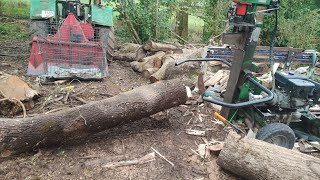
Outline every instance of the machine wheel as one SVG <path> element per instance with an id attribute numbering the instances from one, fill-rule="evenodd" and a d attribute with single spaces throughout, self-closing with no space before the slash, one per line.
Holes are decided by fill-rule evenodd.
<path id="1" fill-rule="evenodd" d="M 103 45 L 106 50 L 106 57 L 109 65 L 111 63 L 114 51 L 115 44 L 115 40 L 114 31 L 113 27 L 99 27 L 99 38 Z"/>
<path id="2" fill-rule="evenodd" d="M 273 144 L 290 149 L 291 149 L 294 147 L 295 139 L 295 135 L 293 130 L 288 126 L 284 124 L 280 123 L 274 123 L 267 125 L 258 130 L 256 137 L 256 139 L 257 139 Z"/>
<path id="3" fill-rule="evenodd" d="M 30 28 L 31 38 L 32 40 L 34 36 L 42 37 L 46 37 L 49 33 L 49 30 L 48 21 L 44 20 L 30 20 Z"/>

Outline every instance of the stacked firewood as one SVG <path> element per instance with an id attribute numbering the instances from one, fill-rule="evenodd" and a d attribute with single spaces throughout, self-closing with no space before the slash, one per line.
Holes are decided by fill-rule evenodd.
<path id="1" fill-rule="evenodd" d="M 200 63 L 187 63 L 180 66 L 175 66 L 175 63 L 189 58 L 202 58 L 203 49 L 199 49 L 193 48 L 192 49 L 182 48 L 180 45 L 172 44 L 156 43 L 152 41 L 147 41 L 144 45 L 138 46 L 133 44 L 129 44 L 123 45 L 119 51 L 114 57 L 114 61 L 115 60 L 129 61 L 133 70 L 137 72 L 142 74 L 142 76 L 149 79 L 152 83 L 157 81 L 167 79 L 171 79 L 177 76 L 177 75 L 189 72 L 192 69 L 200 69 Z M 129 50 L 128 45 L 135 48 L 135 52 L 125 52 L 125 50 Z"/>

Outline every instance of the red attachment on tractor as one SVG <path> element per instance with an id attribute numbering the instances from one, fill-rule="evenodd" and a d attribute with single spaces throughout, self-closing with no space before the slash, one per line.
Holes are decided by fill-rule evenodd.
<path id="1" fill-rule="evenodd" d="M 247 11 L 247 6 L 251 6 L 253 4 L 249 2 L 239 2 L 239 0 L 233 0 L 233 2 L 237 3 L 236 11 L 236 15 L 239 16 L 245 16 Z"/>
<path id="2" fill-rule="evenodd" d="M 33 40 L 28 69 L 28 74 L 42 76 L 52 78 L 75 78 L 73 77 L 84 79 L 100 79 L 107 76 L 108 67 L 105 52 L 101 42 L 95 39 L 95 31 L 91 24 L 82 23 L 78 21 L 74 15 L 70 13 L 53 36 L 49 34 L 47 37 L 34 37 Z"/>

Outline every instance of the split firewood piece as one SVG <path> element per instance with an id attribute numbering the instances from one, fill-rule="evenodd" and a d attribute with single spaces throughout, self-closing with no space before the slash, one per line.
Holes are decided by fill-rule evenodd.
<path id="1" fill-rule="evenodd" d="M 155 155 L 155 153 L 153 152 L 151 153 L 150 153 L 140 158 L 135 159 L 127 161 L 111 162 L 102 166 L 102 167 L 107 168 L 113 168 L 122 166 L 137 165 L 143 164 L 156 160 Z"/>
<path id="2" fill-rule="evenodd" d="M 142 76 L 146 78 L 151 78 L 149 77 L 160 69 L 161 68 L 149 68 L 142 71 Z"/>
<path id="3" fill-rule="evenodd" d="M 208 80 L 205 82 L 205 86 L 213 86 L 219 82 L 224 78 L 228 76 L 229 76 L 227 72 L 224 70 L 219 70 L 217 73 Z"/>
<path id="4" fill-rule="evenodd" d="M 0 118 L 0 156 L 4 157 L 23 152 L 29 151 L 39 146 L 58 145 L 73 140 L 86 137 L 86 136 L 100 132 L 106 129 L 111 128 L 124 123 L 132 122 L 162 111 L 185 103 L 187 99 L 187 95 L 185 83 L 179 80 L 171 80 L 169 81 L 164 81 L 149 85 L 146 85 L 110 98 L 105 99 L 53 113 L 20 119 Z"/>
<path id="5" fill-rule="evenodd" d="M 299 151 L 291 150 L 256 139 L 246 137 L 242 138 L 234 132 L 230 132 L 226 140 L 225 145 L 219 155 L 217 163 L 222 168 L 247 179 L 267 180 L 276 179 L 307 179 L 311 180 L 320 178 L 320 159 L 306 154 L 300 153 Z"/>
<path id="6" fill-rule="evenodd" d="M 151 56 L 143 58 L 141 63 L 137 61 L 131 62 L 131 67 L 132 67 L 134 71 L 141 72 L 144 70 L 151 68 L 160 68 L 161 66 L 163 56 L 164 58 L 165 53 L 163 52 L 157 52 L 157 53 Z"/>
<path id="7" fill-rule="evenodd" d="M 181 53 L 183 52 L 182 49 L 174 45 L 170 44 L 156 43 L 152 41 L 148 41 L 144 44 L 143 48 L 147 51 L 154 51 L 152 52 L 161 51 L 165 51 L 163 52 L 170 51 L 174 51 L 176 53 Z"/>
<path id="8" fill-rule="evenodd" d="M 200 63 L 198 62 L 189 62 L 175 67 L 175 63 L 189 58 L 198 58 L 199 54 L 201 55 L 202 49 L 197 49 L 195 50 L 189 50 L 189 53 L 185 53 L 180 55 L 167 55 L 163 57 L 163 63 L 160 69 L 149 78 L 151 83 L 158 82 L 156 81 L 167 79 L 171 79 L 176 78 L 176 77 L 186 73 L 190 73 L 190 70 L 196 69 L 200 71 Z"/>

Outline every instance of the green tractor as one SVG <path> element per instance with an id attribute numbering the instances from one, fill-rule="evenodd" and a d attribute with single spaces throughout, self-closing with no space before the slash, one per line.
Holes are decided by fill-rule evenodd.
<path id="1" fill-rule="evenodd" d="M 101 0 L 77 0 L 31 0 L 30 17 L 30 30 L 33 35 L 33 41 L 28 70 L 29 75 L 43 76 L 53 78 L 69 78 L 100 79 L 108 76 L 108 63 L 111 62 L 115 44 L 114 36 L 112 8 L 102 3 Z"/>

